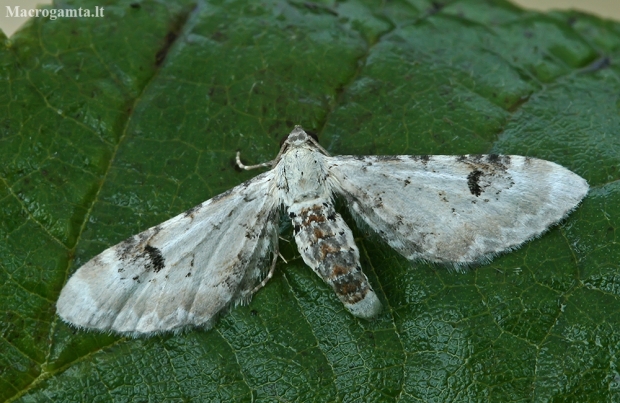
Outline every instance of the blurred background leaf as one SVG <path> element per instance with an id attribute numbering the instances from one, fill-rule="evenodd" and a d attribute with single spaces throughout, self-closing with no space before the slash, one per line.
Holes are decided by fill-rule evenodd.
<path id="1" fill-rule="evenodd" d="M 618 238 L 620 195 L 619 78 L 620 24 L 577 13 L 527 13 L 503 1 L 459 1 L 393 0 L 379 6 L 369 0 L 325 1 L 92 1 L 56 1 L 55 9 L 105 7 L 105 18 L 33 19 L 1 47 L 0 58 L 0 400 L 29 402 L 56 401 L 558 401 L 595 402 L 620 400 L 620 251 Z M 557 162 L 586 178 L 593 189 L 580 208 L 559 226 L 514 252 L 462 275 L 432 265 L 412 264 L 354 224 L 343 205 L 339 208 L 354 229 L 364 268 L 386 308 L 380 318 L 370 323 L 350 316 L 329 288 L 301 262 L 294 243 L 280 242 L 287 264 L 280 261 L 276 275 L 248 306 L 234 309 L 212 329 L 138 340 L 75 330 L 58 320 L 54 304 L 69 274 L 102 250 L 254 176 L 234 169 L 233 156 L 238 148 L 248 164 L 269 160 L 277 153 L 279 142 L 296 123 L 318 132 L 323 146 L 335 154 L 434 154 L 497 153 L 529 155 Z M 290 228 L 283 224 L 283 237 L 291 239 Z"/>

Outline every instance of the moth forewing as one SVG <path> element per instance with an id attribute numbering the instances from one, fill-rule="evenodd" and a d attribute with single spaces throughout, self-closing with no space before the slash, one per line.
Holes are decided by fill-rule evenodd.
<path id="1" fill-rule="evenodd" d="M 97 255 L 74 273 L 62 291 L 57 304 L 58 315 L 66 321 L 77 326 L 139 335 L 172 330 L 179 330 L 189 325 L 210 327 L 217 314 L 231 304 L 248 301 L 249 293 L 260 279 L 263 260 L 277 241 L 278 202 L 272 189 L 273 171 L 268 171 L 159 225 L 127 239 Z"/>
<path id="2" fill-rule="evenodd" d="M 391 246 L 410 260 L 420 259 L 432 262 L 459 265 L 489 261 L 494 255 L 517 247 L 528 240 L 539 235 L 563 218 L 576 207 L 588 191 L 587 181 L 553 162 L 520 156 L 488 155 L 438 156 L 371 156 L 361 157 L 347 156 L 333 157 L 330 171 L 352 211 L 374 230 Z"/>

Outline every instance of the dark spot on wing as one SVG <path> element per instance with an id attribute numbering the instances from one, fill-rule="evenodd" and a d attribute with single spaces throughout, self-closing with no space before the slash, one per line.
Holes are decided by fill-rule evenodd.
<path id="1" fill-rule="evenodd" d="M 497 169 L 504 171 L 506 170 L 509 165 L 510 167 L 511 161 L 510 156 L 504 155 L 493 154 L 489 154 L 488 156 L 487 154 L 487 162 L 491 164 Z"/>
<path id="2" fill-rule="evenodd" d="M 195 213 L 202 207 L 202 203 L 201 203 L 185 211 L 184 214 L 185 217 L 189 217 L 194 218 Z"/>
<path id="3" fill-rule="evenodd" d="M 383 201 L 381 197 L 377 197 L 375 200 L 374 206 L 377 210 L 378 209 L 382 207 L 383 207 Z"/>
<path id="4" fill-rule="evenodd" d="M 164 259 L 159 249 L 150 245 L 146 245 L 144 249 L 149 258 L 154 272 L 157 273 L 165 267 Z"/>
<path id="5" fill-rule="evenodd" d="M 478 170 L 474 170 L 468 175 L 467 180 L 468 186 L 470 191 L 472 195 L 474 195 L 478 197 L 482 193 L 482 189 L 479 183 L 480 177 L 481 177 L 483 173 L 482 172 Z"/>
<path id="6" fill-rule="evenodd" d="M 220 194 L 215 196 L 211 199 L 209 200 L 213 203 L 214 203 L 230 195 L 233 189 L 230 189 Z M 248 181 L 244 183 L 251 182 L 249 181 Z"/>
<path id="7" fill-rule="evenodd" d="M 481 154 L 470 154 L 472 155 L 468 155 L 470 161 L 477 163 L 481 163 L 485 157 L 487 155 Z"/>
<path id="8" fill-rule="evenodd" d="M 126 261 L 132 256 L 134 249 L 138 242 L 137 236 L 133 236 L 128 238 L 119 244 L 116 250 L 118 259 L 122 261 Z"/>
<path id="9" fill-rule="evenodd" d="M 145 238 L 147 235 L 149 239 L 150 238 L 158 234 L 162 229 L 161 223 L 151 229 L 153 231 L 149 231 L 149 235 L 145 234 Z"/>
<path id="10" fill-rule="evenodd" d="M 93 263 L 98 266 L 102 266 L 103 264 L 103 262 L 101 258 L 101 255 L 96 255 L 92 260 Z M 72 255 L 71 257 L 73 257 Z"/>
<path id="11" fill-rule="evenodd" d="M 382 155 L 378 156 L 375 156 L 376 160 L 381 161 L 389 162 L 390 161 L 399 161 L 401 160 L 400 156 L 396 155 Z"/>
<path id="12" fill-rule="evenodd" d="M 191 272 L 188 272 L 185 277 L 187 278 L 191 276 Z"/>
<path id="13" fill-rule="evenodd" d="M 230 291 L 234 291 L 238 289 L 239 284 L 239 280 L 242 280 L 244 275 L 244 269 L 248 263 L 248 258 L 243 256 L 243 252 L 240 252 L 231 262 L 225 270 L 228 274 L 228 276 L 224 278 L 223 282 L 221 284 L 225 285 Z"/>
<path id="14" fill-rule="evenodd" d="M 243 202 L 248 202 L 252 201 L 256 199 L 256 196 L 252 196 L 250 197 L 249 195 L 245 195 L 243 199 L 245 201 Z"/>
<path id="15" fill-rule="evenodd" d="M 500 156 L 497 154 L 488 154 L 487 159 L 487 161 L 493 164 L 498 164 L 496 163 L 500 162 Z"/>

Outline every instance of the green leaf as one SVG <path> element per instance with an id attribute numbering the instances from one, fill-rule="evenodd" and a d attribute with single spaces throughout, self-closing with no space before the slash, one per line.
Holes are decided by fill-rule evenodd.
<path id="1" fill-rule="evenodd" d="M 34 19 L 9 40 L 1 36 L 0 71 L 0 399 L 11 401 L 490 401 L 620 401 L 620 217 L 620 99 L 620 25 L 579 13 L 527 13 L 503 1 L 473 0 L 452 1 L 394 0 L 377 5 L 365 0 L 339 2 L 207 0 L 169 1 L 57 1 L 55 8 L 105 8 L 105 18 Z M 233 157 L 238 148 L 248 164 L 273 159 L 280 140 L 296 123 L 319 133 L 322 145 L 334 154 L 454 154 L 495 152 L 533 156 L 554 161 L 585 177 L 593 188 L 585 201 L 568 219 L 538 239 L 462 275 L 437 266 L 409 262 L 355 225 L 342 206 L 338 207 L 355 231 L 363 265 L 386 310 L 372 323 L 351 316 L 325 284 L 303 264 L 293 242 L 280 244 L 288 264 L 279 261 L 276 275 L 248 306 L 232 309 L 212 330 L 134 339 L 72 329 L 55 315 L 55 302 L 67 277 L 93 256 L 129 236 L 169 218 L 254 176 L 234 169 Z M 281 234 L 292 241 L 289 226 Z"/>

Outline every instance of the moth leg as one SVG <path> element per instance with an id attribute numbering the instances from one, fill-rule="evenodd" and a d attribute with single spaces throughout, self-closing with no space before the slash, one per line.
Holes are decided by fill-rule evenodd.
<path id="1" fill-rule="evenodd" d="M 277 262 L 277 258 L 280 257 L 286 262 L 286 260 L 280 255 L 279 250 L 275 250 L 274 255 L 269 272 L 266 276 L 258 285 L 253 288 L 249 295 L 252 295 L 265 286 L 268 281 L 272 278 L 275 271 L 276 264 Z M 276 244 L 276 249 L 278 249 L 277 242 Z"/>
<path id="2" fill-rule="evenodd" d="M 263 167 L 272 167 L 274 164 L 274 160 L 259 164 L 253 165 L 245 165 L 241 162 L 240 157 L 240 153 L 241 152 L 237 151 L 236 156 L 236 163 L 237 165 L 240 169 L 249 170 L 255 169 Z"/>

